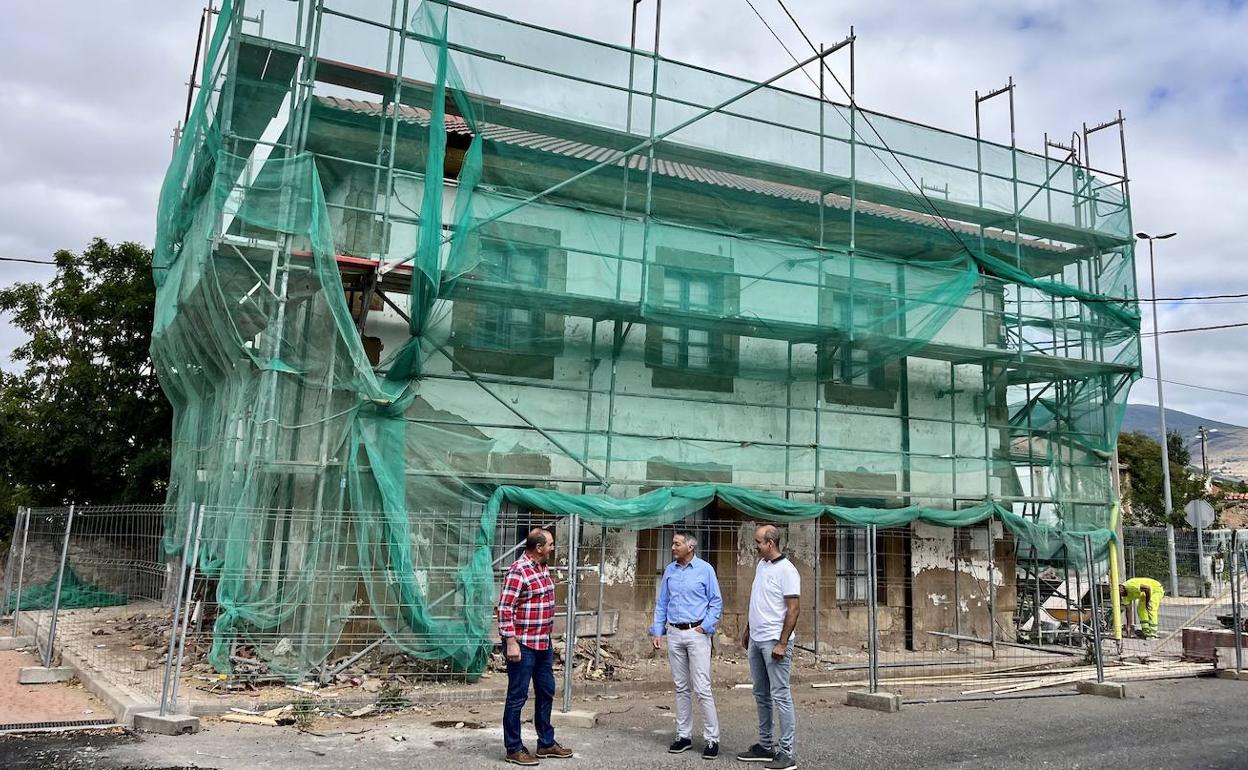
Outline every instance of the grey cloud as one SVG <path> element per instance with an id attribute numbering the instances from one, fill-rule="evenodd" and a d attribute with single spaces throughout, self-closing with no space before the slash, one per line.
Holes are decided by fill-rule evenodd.
<path id="1" fill-rule="evenodd" d="M 1248 164 L 1248 111 L 1244 104 L 1248 12 L 1235 4 L 1190 0 L 1119 3 L 1031 0 L 1008 4 L 966 0 L 923 3 L 895 0 L 788 0 L 788 5 L 817 44 L 835 42 L 856 26 L 858 99 L 863 106 L 961 132 L 974 132 L 972 94 L 1016 78 L 1019 146 L 1038 151 L 1044 133 L 1065 138 L 1077 127 L 1125 112 L 1136 229 L 1179 231 L 1180 237 L 1159 245 L 1157 271 L 1161 293 L 1165 296 L 1248 291 L 1242 268 L 1248 196 L 1241 177 Z M 7 4 L 0 45 L 0 252 L 45 257 L 61 246 L 79 250 L 94 236 L 151 242 L 159 181 L 169 156 L 169 132 L 182 114 L 199 4 L 130 2 Z M 667 56 L 757 79 L 767 78 L 792 62 L 742 0 L 665 2 L 661 50 Z M 628 42 L 630 2 L 478 1 L 481 8 L 623 45 Z M 1245 348 L 1248 330 L 1162 337 L 1168 378 L 1243 391 L 1241 368 L 1225 351 Z M 1174 388 L 1170 405 L 1234 422 L 1248 422 L 1248 399 Z M 1248 305 L 1184 305 L 1162 308 L 1162 329 L 1248 319 Z M 798 57 L 809 49 L 773 0 L 753 2 Z M 999 142 L 1009 138 L 1002 103 L 985 107 L 985 134 Z M 1093 145 L 1093 162 L 1118 167 L 1114 137 L 1102 134 Z M 639 5 L 638 45 L 652 44 L 654 0 Z M 1149 401 L 1153 383 L 1144 380 L 1133 390 L 1132 400 Z M 1140 293 L 1148 291 L 1147 261 L 1140 260 Z M 810 93 L 810 84 L 795 76 L 784 85 Z M 0 330 L 0 355 L 8 355 L 11 333 Z M 848 74 L 843 56 L 829 59 L 836 72 Z M 1146 365 L 1151 366 L 1151 341 L 1145 340 Z"/>

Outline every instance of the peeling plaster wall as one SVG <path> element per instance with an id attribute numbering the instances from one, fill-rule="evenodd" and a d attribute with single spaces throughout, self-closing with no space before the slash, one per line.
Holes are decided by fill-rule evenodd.
<path id="1" fill-rule="evenodd" d="M 988 529 L 984 527 L 962 530 L 962 549 L 955 560 L 955 543 L 960 531 L 918 523 L 913 526 L 911 542 L 914 609 L 914 648 L 925 650 L 945 649 L 955 646 L 954 641 L 927 632 L 954 633 L 984 639 L 990 638 L 992 626 L 989 617 L 990 593 L 988 582 L 991 572 L 994 595 L 993 600 L 997 629 L 1010 628 L 1016 601 L 1015 570 L 1012 542 L 1001 529 L 999 522 L 992 522 L 995 567 L 989 570 Z"/>

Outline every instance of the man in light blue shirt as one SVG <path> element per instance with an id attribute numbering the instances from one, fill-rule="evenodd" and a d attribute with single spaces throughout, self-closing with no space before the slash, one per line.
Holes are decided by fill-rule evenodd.
<path id="1" fill-rule="evenodd" d="M 654 648 L 660 649 L 662 636 L 668 635 L 668 653 L 676 694 L 677 737 L 668 750 L 673 754 L 690 749 L 693 724 L 691 693 L 696 695 L 700 706 L 705 744 L 702 757 L 709 760 L 717 758 L 719 751 L 719 727 L 711 686 L 711 658 L 712 640 L 722 614 L 723 602 L 716 574 L 712 566 L 695 555 L 697 540 L 691 533 L 683 532 L 673 536 L 671 547 L 673 561 L 667 566 L 661 579 L 654 614 L 654 622 L 649 630 Z"/>

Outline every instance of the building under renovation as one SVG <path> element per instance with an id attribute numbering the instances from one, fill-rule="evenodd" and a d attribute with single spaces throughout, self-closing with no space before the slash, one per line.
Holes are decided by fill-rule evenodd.
<path id="1" fill-rule="evenodd" d="M 1109 460 L 1140 349 L 1122 118 L 1031 151 L 868 111 L 853 99 L 853 36 L 760 83 L 666 58 L 656 51 L 587 39 L 437 0 L 354 3 L 227 1 L 205 43 L 199 91 L 162 191 L 155 273 L 159 293 L 152 352 L 177 413 L 167 549 L 177 553 L 192 522 L 200 530 L 198 564 L 216 591 L 213 665 L 227 671 L 237 645 L 248 644 L 276 670 L 299 676 L 378 642 L 470 674 L 482 670 L 492 643 L 495 577 L 531 524 L 552 525 L 573 578 L 560 596 L 590 616 L 591 631 L 641 642 L 674 527 L 695 531 L 725 590 L 725 633 L 736 633 L 754 569 L 752 522 L 784 524 L 786 549 L 813 586 L 797 632 L 808 644 L 857 647 L 868 633 L 867 592 L 876 602 L 879 643 L 891 649 L 934 650 L 954 633 L 992 639 L 1042 603 L 1039 575 L 1063 569 L 1089 536 L 1103 554 L 1117 522 Z M 976 110 L 1013 111 L 1013 86 L 976 97 Z M 1088 151 L 1106 158 L 1114 172 L 1091 167 Z"/>

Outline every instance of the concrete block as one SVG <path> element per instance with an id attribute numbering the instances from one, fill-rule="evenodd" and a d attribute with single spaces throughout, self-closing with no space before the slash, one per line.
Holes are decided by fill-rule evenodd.
<path id="1" fill-rule="evenodd" d="M 596 726 L 597 720 L 597 712 L 582 710 L 572 710 L 564 712 L 555 709 L 551 717 L 552 726 L 557 727 L 592 728 Z"/>
<path id="2" fill-rule="evenodd" d="M 34 642 L 33 637 L 21 636 L 15 637 L 6 637 L 0 638 L 0 651 L 8 651 L 32 647 L 34 646 Z"/>
<path id="3" fill-rule="evenodd" d="M 53 667 L 49 668 L 39 667 L 23 667 L 18 670 L 18 684 L 43 684 L 68 681 L 75 678 L 75 671 L 68 667 Z"/>
<path id="4" fill-rule="evenodd" d="M 1240 681 L 1248 681 L 1248 669 L 1242 669 L 1240 670 L 1220 670 L 1216 673 L 1218 678 Z"/>
<path id="5" fill-rule="evenodd" d="M 887 713 L 893 713 L 899 711 L 901 706 L 901 695 L 892 693 L 880 692 L 872 693 L 865 690 L 848 690 L 846 700 L 846 705 L 875 710 Z"/>
<path id="6" fill-rule="evenodd" d="M 169 714 L 161 717 L 158 712 L 136 713 L 133 718 L 134 729 L 165 735 L 180 735 L 197 733 L 200 729 L 200 721 L 198 717 L 184 714 Z"/>
<path id="7" fill-rule="evenodd" d="M 1237 664 L 1235 649 L 1233 646 L 1224 647 L 1220 646 L 1215 647 L 1215 667 L 1219 669 L 1237 669 Z M 1242 653 L 1242 662 L 1248 665 L 1248 646 L 1241 647 Z"/>
<path id="8" fill-rule="evenodd" d="M 1125 684 L 1108 682 L 1099 682 L 1089 680 L 1076 682 L 1076 688 L 1079 693 L 1096 695 L 1119 699 L 1126 699 Z"/>

